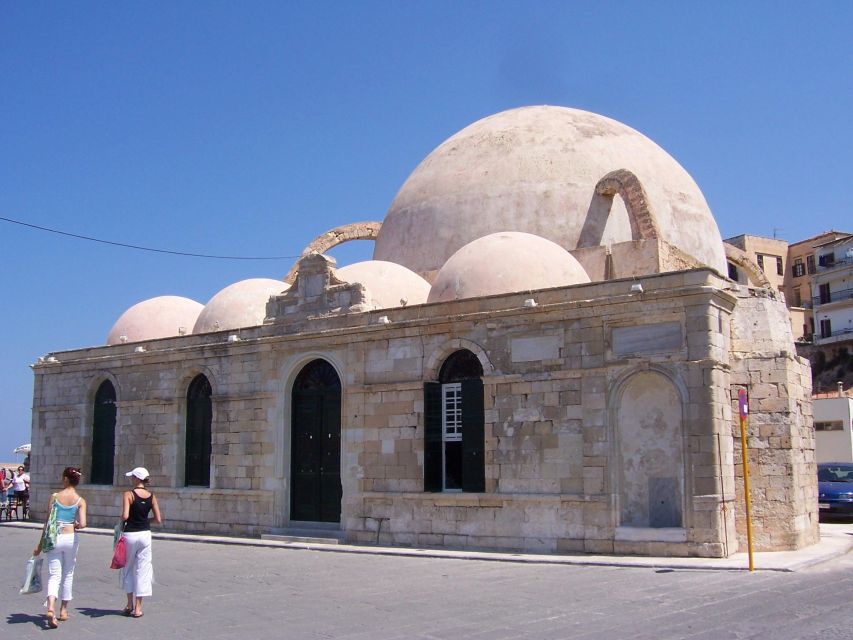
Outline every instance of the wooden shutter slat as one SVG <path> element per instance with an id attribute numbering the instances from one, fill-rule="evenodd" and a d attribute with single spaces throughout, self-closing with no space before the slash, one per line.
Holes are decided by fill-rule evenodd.
<path id="1" fill-rule="evenodd" d="M 440 492 L 442 488 L 442 417 L 441 384 L 436 382 L 425 382 L 424 387 L 424 491 L 431 492 Z"/>
<path id="2" fill-rule="evenodd" d="M 462 487 L 464 492 L 485 492 L 484 437 L 484 389 L 482 380 L 478 379 L 461 381 L 462 405 L 462 438 L 463 452 Z"/>

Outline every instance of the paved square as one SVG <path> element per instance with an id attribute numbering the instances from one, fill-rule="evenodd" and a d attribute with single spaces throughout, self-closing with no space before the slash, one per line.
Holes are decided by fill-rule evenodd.
<path id="1" fill-rule="evenodd" d="M 157 584 L 142 619 L 134 620 L 119 615 L 124 602 L 116 571 L 108 570 L 111 538 L 92 534 L 82 534 L 70 620 L 55 630 L 45 630 L 41 595 L 20 596 L 17 592 L 26 559 L 37 540 L 38 530 L 0 525 L 3 638 L 43 638 L 45 633 L 77 638 L 180 639 L 256 638 L 377 640 L 408 639 L 598 639 L 629 638 L 633 640 L 773 638 L 853 638 L 853 557 L 849 556 L 798 573 L 678 570 L 526 564 L 464 560 L 380 556 L 155 540 L 154 557 Z"/>

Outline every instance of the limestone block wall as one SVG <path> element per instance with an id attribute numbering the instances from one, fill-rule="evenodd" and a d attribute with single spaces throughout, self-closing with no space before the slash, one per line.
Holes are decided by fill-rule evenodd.
<path id="1" fill-rule="evenodd" d="M 748 444 L 754 542 L 756 550 L 779 550 L 800 548 L 818 542 L 817 473 L 814 452 L 814 436 L 811 403 L 811 374 L 808 362 L 796 356 L 790 325 L 781 296 L 771 290 L 742 287 L 738 292 L 738 304 L 732 319 L 732 368 L 729 410 L 733 447 L 736 500 L 737 533 L 742 546 L 746 546 L 746 524 L 742 458 L 737 401 L 738 389 L 746 387 L 749 399 Z"/>
<path id="2" fill-rule="evenodd" d="M 762 359 L 745 345 L 760 337 L 760 327 L 740 327 L 763 309 L 748 307 L 759 298 L 731 296 L 725 282 L 707 269 L 643 277 L 643 292 L 631 291 L 634 279 L 365 313 L 333 313 L 327 304 L 322 316 L 294 316 L 294 325 L 282 319 L 240 332 L 241 341 L 229 342 L 226 334 L 204 334 L 152 341 L 141 354 L 128 344 L 58 353 L 59 363 L 36 365 L 33 429 L 33 504 L 44 503 L 66 464 L 90 465 L 92 402 L 100 381 L 112 380 L 117 392 L 115 487 L 83 486 L 95 525 L 115 522 L 125 471 L 140 464 L 149 468 L 169 529 L 253 535 L 289 525 L 291 388 L 301 368 L 316 357 L 328 360 L 341 377 L 341 527 L 349 541 L 434 546 L 671 555 L 725 556 L 736 551 L 743 516 L 733 507 L 736 491 L 730 391 Z M 485 488 L 484 493 L 424 493 L 424 382 L 437 380 L 442 362 L 457 349 L 470 349 L 483 364 Z M 800 384 L 807 369 L 771 349 L 780 342 L 775 334 L 766 338 L 767 353 L 780 360 L 784 380 L 768 380 L 765 411 L 768 425 L 782 423 L 794 406 L 804 416 L 799 440 L 767 439 L 767 466 L 789 464 L 797 480 L 780 480 L 792 500 L 780 523 L 766 516 L 764 530 L 779 548 L 806 544 L 809 518 L 809 461 L 808 408 Z M 668 432 L 660 444 L 683 469 L 662 483 L 653 465 L 629 476 L 649 503 L 635 523 L 626 520 L 626 466 L 645 463 L 626 446 L 625 429 L 654 428 L 658 420 L 654 403 L 639 404 L 641 416 L 621 409 L 632 380 L 657 375 L 666 387 Z M 184 487 L 183 469 L 187 386 L 200 373 L 211 382 L 213 407 L 210 487 Z M 677 527 L 651 523 L 655 487 L 663 487 L 682 515 Z M 534 296 L 539 306 L 524 307 L 524 299 Z M 771 490 L 765 499 L 784 500 Z"/>

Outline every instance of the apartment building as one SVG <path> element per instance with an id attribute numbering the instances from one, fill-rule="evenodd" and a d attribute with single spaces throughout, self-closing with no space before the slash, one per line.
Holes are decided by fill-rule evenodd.
<path id="1" fill-rule="evenodd" d="M 823 346 L 828 345 L 848 346 L 853 343 L 853 234 L 846 235 L 825 241 L 815 246 L 816 271 L 811 278 L 811 300 L 816 331 L 814 337 L 815 344 Z"/>

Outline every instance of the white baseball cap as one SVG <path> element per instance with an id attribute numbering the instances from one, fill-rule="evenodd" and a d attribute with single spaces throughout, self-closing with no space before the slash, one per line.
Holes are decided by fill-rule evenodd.
<path id="1" fill-rule="evenodd" d="M 150 475 L 147 469 L 143 467 L 137 467 L 125 474 L 128 477 L 133 476 L 141 480 L 144 480 L 150 477 Z"/>

